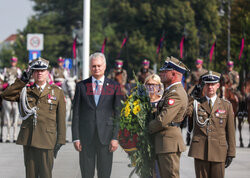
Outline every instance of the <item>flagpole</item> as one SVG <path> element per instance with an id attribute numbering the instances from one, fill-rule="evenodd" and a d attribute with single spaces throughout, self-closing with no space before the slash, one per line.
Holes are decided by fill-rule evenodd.
<path id="1" fill-rule="evenodd" d="M 83 7 L 83 60 L 82 75 L 82 79 L 85 79 L 89 77 L 89 54 L 90 32 L 90 0 L 84 0 Z"/>

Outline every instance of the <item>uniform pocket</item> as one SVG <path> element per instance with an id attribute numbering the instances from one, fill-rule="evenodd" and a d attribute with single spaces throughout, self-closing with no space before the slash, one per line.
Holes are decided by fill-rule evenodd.
<path id="1" fill-rule="evenodd" d="M 200 141 L 200 137 L 193 137 L 192 140 L 192 142 L 199 142 Z"/>
<path id="2" fill-rule="evenodd" d="M 46 132 L 54 134 L 56 133 L 56 128 L 52 127 L 50 128 L 46 128 Z"/>

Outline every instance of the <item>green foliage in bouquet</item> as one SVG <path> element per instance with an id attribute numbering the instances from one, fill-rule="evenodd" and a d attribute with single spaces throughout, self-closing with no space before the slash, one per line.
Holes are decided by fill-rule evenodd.
<path id="1" fill-rule="evenodd" d="M 148 128 L 148 124 L 152 117 L 152 109 L 150 103 L 150 99 L 143 84 L 136 81 L 136 87 L 131 90 L 130 94 L 125 102 L 122 102 L 122 108 L 119 122 L 120 128 L 119 137 L 121 138 L 122 133 L 126 133 L 124 135 L 128 136 L 130 140 L 133 140 L 136 134 L 136 149 L 129 152 L 125 149 L 121 143 L 121 141 L 124 142 L 124 139 L 119 139 L 121 145 L 128 154 L 131 162 L 131 165 L 135 167 L 131 174 L 131 176 L 134 172 L 142 178 L 147 178 L 152 175 L 153 170 L 154 166 L 154 152 L 152 135 L 150 135 Z"/>

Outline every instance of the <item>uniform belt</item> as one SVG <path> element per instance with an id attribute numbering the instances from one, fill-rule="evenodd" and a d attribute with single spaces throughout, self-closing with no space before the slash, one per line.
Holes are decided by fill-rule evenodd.
<path id="1" fill-rule="evenodd" d="M 180 127 L 181 123 L 179 122 L 172 122 L 168 124 L 168 126 L 172 126 L 173 128 L 173 126 Z"/>

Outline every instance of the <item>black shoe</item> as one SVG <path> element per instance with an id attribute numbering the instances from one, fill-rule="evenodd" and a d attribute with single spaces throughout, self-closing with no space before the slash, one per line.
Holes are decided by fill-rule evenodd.
<path id="1" fill-rule="evenodd" d="M 13 143 L 16 143 L 16 140 L 13 140 Z"/>
<path id="2" fill-rule="evenodd" d="M 6 143 L 10 143 L 10 140 L 6 140 Z"/>
<path id="3" fill-rule="evenodd" d="M 1 144 L 3 141 L 1 137 L 0 142 Z"/>

